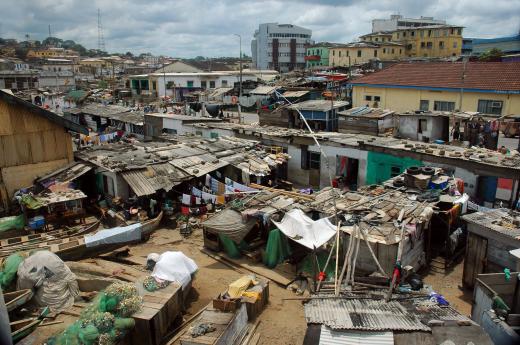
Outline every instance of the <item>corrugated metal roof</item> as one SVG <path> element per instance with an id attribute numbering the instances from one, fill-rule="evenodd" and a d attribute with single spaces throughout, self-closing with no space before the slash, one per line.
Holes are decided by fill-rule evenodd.
<path id="1" fill-rule="evenodd" d="M 304 309 L 306 319 L 308 323 L 317 323 L 326 325 L 333 329 L 368 330 L 378 331 L 385 330 L 430 331 L 430 328 L 423 324 L 414 314 L 409 312 L 398 301 L 392 301 L 385 303 L 381 300 L 361 299 L 354 299 L 350 300 L 342 299 L 314 299 L 305 304 Z"/>
<path id="2" fill-rule="evenodd" d="M 334 330 L 322 325 L 321 329 L 319 345 L 393 345 L 394 343 L 393 332 L 367 332 L 345 331 Z"/>
<path id="3" fill-rule="evenodd" d="M 36 180 L 38 182 L 46 186 L 54 182 L 59 183 L 63 183 L 70 182 L 81 176 L 91 170 L 92 170 L 92 166 L 91 166 L 86 163 L 79 162 L 75 162 L 61 169 L 55 171 L 48 175 L 42 177 Z"/>
<path id="4" fill-rule="evenodd" d="M 126 171 L 121 173 L 124 179 L 137 196 L 144 196 L 153 194 L 161 189 L 168 191 L 175 186 L 181 183 L 184 178 L 190 176 L 169 164 L 165 163 L 147 167 L 146 169 L 142 169 Z"/>
<path id="5" fill-rule="evenodd" d="M 268 95 L 273 93 L 279 88 L 275 86 L 258 86 L 258 87 L 254 89 L 249 92 L 251 94 L 264 95 Z"/>
<path id="6" fill-rule="evenodd" d="M 212 172 L 220 168 L 227 166 L 229 163 L 223 160 L 209 154 L 204 154 L 204 155 L 182 158 L 175 159 L 170 161 L 170 164 L 182 170 L 187 173 L 197 177 L 203 176 L 208 173 Z"/>

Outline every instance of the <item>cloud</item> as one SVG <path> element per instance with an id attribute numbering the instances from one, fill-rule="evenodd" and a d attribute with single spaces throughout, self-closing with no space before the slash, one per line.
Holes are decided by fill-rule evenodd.
<path id="1" fill-rule="evenodd" d="M 371 30 L 371 20 L 377 18 L 387 18 L 390 14 L 399 13 L 407 17 L 430 16 L 446 20 L 449 24 L 464 25 L 464 37 L 495 37 L 518 33 L 520 28 L 520 0 L 497 0 L 493 1 L 473 0 L 433 0 L 428 2 L 411 0 L 260 0 L 239 1 L 235 0 L 195 0 L 189 1 L 167 0 L 121 0 L 116 2 L 99 0 L 88 1 L 76 0 L 3 0 L 11 4 L 3 4 L 0 22 L 0 36 L 21 39 L 28 33 L 32 39 L 43 39 L 48 36 L 48 25 L 51 25 L 52 35 L 65 39 L 71 39 L 89 48 L 96 48 L 98 35 L 97 22 L 97 8 L 101 10 L 102 27 L 107 49 L 112 52 L 122 52 L 131 51 L 135 53 L 150 52 L 157 55 L 166 55 L 178 57 L 209 56 L 229 56 L 238 55 L 238 38 L 232 34 L 242 35 L 242 50 L 250 55 L 250 44 L 254 31 L 260 23 L 269 22 L 290 23 L 311 29 L 315 41 L 349 42 Z"/>

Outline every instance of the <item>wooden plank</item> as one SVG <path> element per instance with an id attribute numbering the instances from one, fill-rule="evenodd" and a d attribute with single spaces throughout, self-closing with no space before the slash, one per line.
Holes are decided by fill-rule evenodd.
<path id="1" fill-rule="evenodd" d="M 472 288 L 478 275 L 484 271 L 484 262 L 486 254 L 487 248 L 487 240 L 482 237 L 472 233 L 468 233 L 467 246 L 466 257 L 465 255 L 463 274 L 463 285 L 468 288 Z"/>
<path id="2" fill-rule="evenodd" d="M 223 261 L 234 265 L 266 278 L 275 282 L 285 287 L 289 285 L 292 280 L 282 275 L 276 271 L 269 269 L 257 264 L 253 263 L 249 263 L 243 259 L 239 260 L 227 258 L 227 257 L 212 253 L 204 249 L 201 249 L 202 252 L 218 261 Z"/>

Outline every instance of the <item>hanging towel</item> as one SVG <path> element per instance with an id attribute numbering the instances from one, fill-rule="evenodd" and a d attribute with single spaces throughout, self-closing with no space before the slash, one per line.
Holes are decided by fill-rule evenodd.
<path id="1" fill-rule="evenodd" d="M 196 188 L 197 187 L 192 187 L 192 195 L 196 196 L 197 197 L 201 197 L 202 195 L 202 191 Z"/>
<path id="2" fill-rule="evenodd" d="M 219 190 L 219 183 L 220 183 L 217 179 L 213 178 L 211 178 L 211 190 L 213 193 L 217 193 Z"/>
<path id="3" fill-rule="evenodd" d="M 200 197 L 196 197 L 195 199 L 195 203 L 196 205 L 200 205 L 201 203 L 201 198 Z"/>
<path id="4" fill-rule="evenodd" d="M 216 203 L 222 205 L 226 204 L 225 203 L 225 196 L 223 195 L 217 195 L 216 198 Z"/>
<path id="5" fill-rule="evenodd" d="M 202 198 L 205 202 L 214 203 L 216 199 L 216 195 L 204 192 L 202 192 Z"/>
<path id="6" fill-rule="evenodd" d="M 233 189 L 243 192 L 247 192 L 252 191 L 250 192 L 256 191 L 258 190 L 238 183 L 237 182 L 233 182 Z"/>
<path id="7" fill-rule="evenodd" d="M 181 213 L 184 215 L 189 215 L 190 213 L 190 208 L 186 206 L 182 206 L 181 209 Z"/>
<path id="8" fill-rule="evenodd" d="M 226 185 L 225 188 L 225 193 L 228 194 L 233 194 L 235 193 L 235 189 L 231 186 Z"/>
<path id="9" fill-rule="evenodd" d="M 183 205 L 187 205 L 187 206 L 191 205 L 191 195 L 187 194 L 183 194 L 182 199 L 182 203 Z"/>
<path id="10" fill-rule="evenodd" d="M 242 170 L 241 174 L 243 183 L 246 185 L 249 185 L 250 183 L 250 176 L 246 171 Z"/>
<path id="11" fill-rule="evenodd" d="M 207 187 L 211 187 L 211 179 L 212 179 L 210 175 L 208 174 L 206 174 L 205 179 L 205 186 Z"/>
<path id="12" fill-rule="evenodd" d="M 225 183 L 227 186 L 231 186 L 233 185 L 233 181 L 227 177 L 225 179 Z"/>

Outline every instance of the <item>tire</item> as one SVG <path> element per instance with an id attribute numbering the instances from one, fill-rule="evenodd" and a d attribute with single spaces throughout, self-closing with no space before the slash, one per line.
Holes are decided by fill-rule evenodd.
<path id="1" fill-rule="evenodd" d="M 408 174 L 413 175 L 417 175 L 421 173 L 421 168 L 416 166 L 413 166 L 408 168 L 407 167 L 406 171 Z"/>
<path id="2" fill-rule="evenodd" d="M 433 176 L 435 173 L 435 169 L 431 167 L 423 167 L 422 166 L 421 171 L 423 174 Z"/>
<path id="3" fill-rule="evenodd" d="M 393 186 L 396 187 L 403 187 L 405 185 L 404 181 L 400 179 L 397 179 L 393 181 Z"/>

